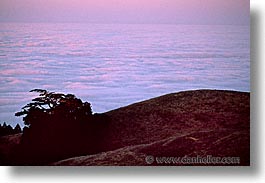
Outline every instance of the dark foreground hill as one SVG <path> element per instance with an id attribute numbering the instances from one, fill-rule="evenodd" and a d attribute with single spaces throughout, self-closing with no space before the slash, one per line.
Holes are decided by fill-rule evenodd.
<path id="1" fill-rule="evenodd" d="M 250 94 L 245 92 L 210 90 L 197 90 L 169 94 L 159 97 L 134 104 L 105 113 L 110 119 L 107 131 L 103 139 L 100 143 L 104 146 L 104 152 L 92 155 L 71 158 L 52 163 L 50 165 L 250 165 Z M 1 154 L 8 154 L 9 149 L 16 145 L 14 139 L 19 142 L 19 136 L 13 137 L 10 140 L 1 138 L 0 142 L 5 142 L 0 145 Z M 193 162 L 190 159 L 195 157 L 200 158 L 219 157 L 222 159 L 216 164 L 212 159 L 205 164 Z M 182 157 L 181 161 L 177 158 Z"/>

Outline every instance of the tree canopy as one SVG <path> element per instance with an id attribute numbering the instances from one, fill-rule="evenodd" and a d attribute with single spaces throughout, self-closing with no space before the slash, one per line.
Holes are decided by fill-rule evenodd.
<path id="1" fill-rule="evenodd" d="M 76 96 L 72 94 L 67 94 L 51 92 L 41 89 L 34 89 L 29 92 L 35 92 L 39 93 L 39 96 L 35 98 L 31 102 L 24 106 L 20 112 L 15 113 L 16 116 L 25 116 L 23 119 L 26 125 L 28 126 L 32 124 L 36 118 L 45 115 L 56 115 L 61 114 L 67 115 L 68 118 L 77 118 L 82 112 L 82 115 L 87 116 L 91 116 L 92 114 L 91 104 L 87 102 L 82 103 L 81 99 L 76 98 Z"/>

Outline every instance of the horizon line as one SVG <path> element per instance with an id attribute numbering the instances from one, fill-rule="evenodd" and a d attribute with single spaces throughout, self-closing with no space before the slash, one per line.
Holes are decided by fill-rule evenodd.
<path id="1" fill-rule="evenodd" d="M 46 21 L 0 21 L 0 24 L 6 24 L 10 23 L 21 24 L 83 24 L 102 25 L 180 25 L 184 26 L 187 25 L 191 25 L 210 26 L 246 26 L 250 26 L 250 22 L 247 24 L 236 24 L 222 23 L 224 24 L 216 23 L 217 24 L 213 23 L 150 23 L 144 22 L 146 23 L 136 22 L 89 22 L 65 21 L 50 21 L 52 22 Z"/>

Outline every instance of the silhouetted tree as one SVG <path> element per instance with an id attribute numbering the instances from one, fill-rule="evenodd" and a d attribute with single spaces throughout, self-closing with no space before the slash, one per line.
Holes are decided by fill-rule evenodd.
<path id="1" fill-rule="evenodd" d="M 23 107 L 21 111 L 14 114 L 17 116 L 24 116 L 23 121 L 26 126 L 23 130 L 23 133 L 21 141 L 21 153 L 26 161 L 32 164 L 39 164 L 56 159 L 70 157 L 74 155 L 91 154 L 101 151 L 100 143 L 99 142 L 102 137 L 107 126 L 107 119 L 103 114 L 100 119 L 98 113 L 96 118 L 92 113 L 91 104 L 87 102 L 82 102 L 82 100 L 77 98 L 72 94 L 66 94 L 50 92 L 46 90 L 38 89 L 34 89 L 29 92 L 38 92 L 39 96 L 33 99 L 32 102 Z"/>
<path id="2" fill-rule="evenodd" d="M 86 102 L 84 103 L 73 95 L 71 94 L 67 94 L 67 95 L 60 93 L 49 92 L 46 90 L 39 89 L 35 89 L 30 91 L 31 92 L 36 92 L 40 93 L 38 97 L 32 100 L 33 101 L 22 108 L 22 111 L 16 113 L 15 115 L 17 116 L 21 116 L 26 115 L 23 119 L 25 123 L 26 126 L 30 126 L 33 123 L 37 121 L 37 119 L 49 116 L 56 115 L 65 115 L 65 117 L 75 118 L 76 119 L 80 114 L 87 117 L 92 116 L 92 111 L 90 103 Z"/>
<path id="3" fill-rule="evenodd" d="M 14 134 L 21 133 L 21 129 L 19 125 L 17 123 L 17 125 L 14 129 L 9 125 L 7 125 L 4 121 L 3 125 L 0 125 L 0 136 L 2 136 Z"/>
<path id="4" fill-rule="evenodd" d="M 14 129 L 14 133 L 21 133 L 22 132 L 21 128 L 19 124 L 17 124 Z"/>

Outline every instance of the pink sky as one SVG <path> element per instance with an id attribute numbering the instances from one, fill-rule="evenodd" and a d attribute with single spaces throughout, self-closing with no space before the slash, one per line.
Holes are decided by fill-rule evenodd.
<path id="1" fill-rule="evenodd" d="M 11 21 L 20 22 L 79 22 L 102 23 L 165 23 L 188 24 L 249 24 L 249 0 L 0 0 L 0 22 L 7 22 Z"/>

